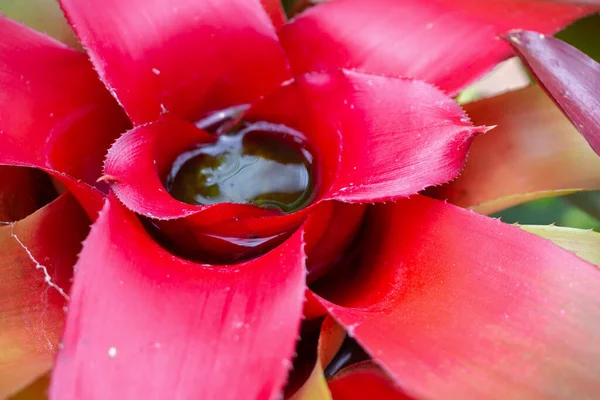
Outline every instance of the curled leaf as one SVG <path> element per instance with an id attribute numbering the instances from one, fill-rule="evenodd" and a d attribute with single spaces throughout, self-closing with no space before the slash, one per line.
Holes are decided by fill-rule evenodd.
<path id="1" fill-rule="evenodd" d="M 540 83 L 565 114 L 586 139 L 595 152 L 600 154 L 600 93 L 598 89 L 600 85 L 600 64 L 574 47 L 558 39 L 540 33 L 528 31 L 513 31 L 506 37 L 519 56 L 530 69 Z"/>
<path id="2" fill-rule="evenodd" d="M 281 246 L 263 256 L 244 263 L 226 266 L 200 265 L 177 258 L 159 246 L 144 229 L 136 215 L 126 209 L 114 196 L 110 195 L 84 244 L 76 266 L 76 274 L 63 341 L 64 347 L 59 353 L 52 379 L 51 396 L 62 399 L 163 399 L 172 397 L 232 400 L 243 398 L 275 398 L 282 388 L 289 368 L 300 321 L 305 287 L 305 272 L 302 231 L 297 232 Z"/>
<path id="3" fill-rule="evenodd" d="M 539 399 L 553 397 L 557 399 L 594 398 L 600 390 L 600 370 L 597 361 L 600 356 L 600 274 L 597 268 L 550 242 L 513 226 L 437 200 L 416 196 L 390 205 L 376 205 L 368 214 L 364 234 L 363 249 L 353 268 L 338 278 L 338 286 L 326 294 L 329 300 L 321 300 L 335 318 L 407 394 L 418 398 L 447 399 L 496 398 L 499 392 L 505 398 Z"/>

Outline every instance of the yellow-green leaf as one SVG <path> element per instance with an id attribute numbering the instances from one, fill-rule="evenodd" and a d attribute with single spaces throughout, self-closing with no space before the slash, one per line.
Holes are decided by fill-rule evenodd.
<path id="1" fill-rule="evenodd" d="M 595 265 L 600 266 L 600 233 L 590 230 L 554 226 L 522 225 L 521 228 L 529 232 L 548 239 L 559 246 L 574 253 L 581 258 Z"/>

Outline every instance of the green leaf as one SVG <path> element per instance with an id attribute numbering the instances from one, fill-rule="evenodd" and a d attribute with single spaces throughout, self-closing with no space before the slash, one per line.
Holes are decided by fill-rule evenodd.
<path id="1" fill-rule="evenodd" d="M 600 233 L 590 230 L 553 226 L 521 225 L 521 229 L 550 240 L 556 245 L 574 253 L 582 259 L 600 267 Z"/>

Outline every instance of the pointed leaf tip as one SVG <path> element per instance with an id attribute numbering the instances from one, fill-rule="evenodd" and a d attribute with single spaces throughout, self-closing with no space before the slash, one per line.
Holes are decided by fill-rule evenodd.
<path id="1" fill-rule="evenodd" d="M 534 199 L 568 194 L 583 190 L 600 190 L 600 159 L 581 135 L 537 84 L 525 88 L 467 104 L 463 107 L 475 125 L 499 124 L 496 129 L 474 139 L 465 168 L 457 179 L 444 186 L 431 190 L 430 194 L 465 208 L 472 208 L 479 213 L 489 214 Z"/>
<path id="2" fill-rule="evenodd" d="M 528 67 L 549 95 L 585 138 L 596 153 L 600 154 L 600 94 L 597 90 L 600 85 L 600 64 L 577 49 L 559 39 L 536 32 L 516 30 L 503 37 L 515 50 L 517 54 Z"/>

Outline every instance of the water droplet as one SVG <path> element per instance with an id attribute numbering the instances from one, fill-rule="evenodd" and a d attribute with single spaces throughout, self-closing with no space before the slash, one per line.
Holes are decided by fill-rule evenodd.
<path id="1" fill-rule="evenodd" d="M 116 347 L 110 347 L 108 350 L 108 356 L 111 358 L 115 358 L 117 354 L 117 350 Z"/>
<path id="2" fill-rule="evenodd" d="M 240 110 L 229 109 L 203 119 L 196 125 L 216 135 L 215 142 L 208 144 L 204 144 L 193 150 L 180 155 L 175 162 L 166 183 L 166 187 L 173 197 L 188 204 L 203 205 L 222 203 L 250 204 L 287 213 L 296 211 L 308 205 L 313 196 L 312 157 L 301 134 L 281 125 L 265 123 L 246 123 L 237 119 L 234 114 Z"/>

